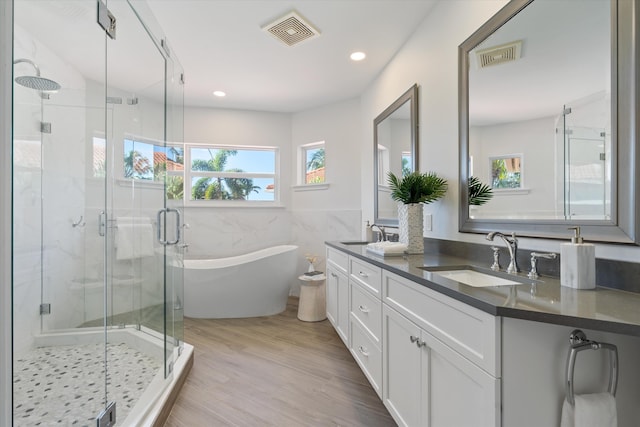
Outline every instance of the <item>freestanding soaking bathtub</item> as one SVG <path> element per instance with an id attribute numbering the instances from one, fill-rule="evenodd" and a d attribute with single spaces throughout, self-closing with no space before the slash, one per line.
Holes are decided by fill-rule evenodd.
<path id="1" fill-rule="evenodd" d="M 295 278 L 297 245 L 280 245 L 237 256 L 215 259 L 193 259 L 184 261 L 184 313 L 186 317 L 201 318 L 233 318 L 267 316 L 279 313 L 285 310 L 291 284 Z"/>

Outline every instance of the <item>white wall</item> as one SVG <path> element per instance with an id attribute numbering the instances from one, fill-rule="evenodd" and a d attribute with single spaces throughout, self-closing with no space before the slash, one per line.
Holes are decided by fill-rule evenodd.
<path id="1" fill-rule="evenodd" d="M 373 208 L 372 179 L 373 154 L 369 144 L 373 139 L 372 120 L 415 82 L 419 85 L 419 169 L 424 172 L 433 171 L 449 181 L 449 189 L 445 198 L 425 207 L 424 213 L 433 215 L 433 230 L 428 237 L 462 240 L 471 236 L 459 237 L 457 231 L 458 164 L 457 111 L 457 46 L 504 5 L 506 1 L 453 1 L 439 2 L 421 25 L 376 80 L 362 95 L 362 118 L 363 138 L 361 142 L 362 150 L 362 208 L 364 217 L 371 217 Z"/>
<path id="2" fill-rule="evenodd" d="M 298 271 L 306 271 L 307 266 L 304 256 L 310 254 L 321 256 L 315 267 L 324 270 L 324 240 L 357 239 L 360 233 L 360 196 L 359 127 L 359 100 L 349 100 L 329 106 L 293 115 L 289 114 L 200 108 L 186 108 L 185 113 L 185 142 L 238 145 L 275 146 L 280 148 L 280 206 L 271 208 L 185 207 L 185 222 L 190 225 L 185 231 L 185 241 L 189 246 L 186 256 L 195 258 L 232 256 L 279 244 L 298 244 Z M 326 180 L 329 184 L 328 188 L 310 191 L 293 191 L 296 184 L 298 151 L 301 144 L 325 141 Z M 291 282 L 293 295 L 299 293 L 299 284 L 295 279 Z"/>
<path id="3" fill-rule="evenodd" d="M 358 240 L 365 224 L 360 211 L 360 148 L 358 142 L 361 138 L 361 131 L 359 127 L 360 104 L 358 99 L 354 99 L 295 114 L 292 118 L 292 159 L 296 159 L 301 145 L 321 141 L 325 141 L 325 157 L 327 189 L 308 191 L 294 190 L 292 194 L 292 224 L 293 242 L 299 246 L 299 271 L 306 271 L 307 264 L 301 256 L 308 254 L 319 256 L 319 260 L 315 265 L 318 270 L 325 271 L 325 256 L 324 242 L 334 240 Z M 291 167 L 292 175 L 297 176 L 298 162 L 292 162 Z M 299 285 L 297 283 L 292 290 L 293 294 L 297 294 Z M 368 148 L 372 149 L 373 143 Z"/>
<path id="4" fill-rule="evenodd" d="M 291 162 L 291 118 L 289 114 L 248 111 L 195 108 L 186 108 L 185 113 L 185 132 L 184 139 L 186 143 L 200 143 L 232 145 L 272 146 L 279 147 L 280 165 L 280 206 L 265 208 L 201 207 L 185 207 L 185 222 L 189 225 L 184 234 L 184 240 L 189 246 L 186 256 L 196 258 L 233 256 L 274 245 L 291 243 L 290 214 L 289 209 L 291 198 L 289 189 L 293 179 L 289 166 Z"/>
<path id="5" fill-rule="evenodd" d="M 433 214 L 433 231 L 425 233 L 426 237 L 481 243 L 485 243 L 484 236 L 458 232 L 458 57 L 458 46 L 488 19 L 506 4 L 507 0 L 485 0 L 481 1 L 440 1 L 418 29 L 380 75 L 363 94 L 361 99 L 363 136 L 361 142 L 362 161 L 361 182 L 363 218 L 372 217 L 373 195 L 371 189 L 373 185 L 373 154 L 371 148 L 373 119 L 387 106 L 413 84 L 418 82 L 419 88 L 420 155 L 419 166 L 421 171 L 435 171 L 449 181 L 449 189 L 445 198 L 425 207 L 424 212 Z M 640 248 L 636 247 L 597 243 L 596 248 L 596 257 L 635 262 L 640 258 Z M 527 249 L 558 252 L 561 241 L 520 238 L 520 246 Z"/>
<path id="6" fill-rule="evenodd" d="M 522 214 L 533 215 L 539 218 L 554 218 L 557 213 L 556 208 L 555 181 L 556 183 L 555 144 L 540 144 L 540 141 L 555 141 L 555 118 L 548 117 L 539 119 L 488 126 L 479 126 L 469 131 L 473 142 L 470 146 L 470 154 L 473 158 L 474 167 L 473 174 L 486 184 L 491 184 L 490 158 L 508 155 L 522 155 L 522 176 L 526 193 L 495 190 L 491 202 L 476 208 L 472 214 L 492 218 L 521 218 Z M 562 209 L 558 214 L 563 215 Z"/>

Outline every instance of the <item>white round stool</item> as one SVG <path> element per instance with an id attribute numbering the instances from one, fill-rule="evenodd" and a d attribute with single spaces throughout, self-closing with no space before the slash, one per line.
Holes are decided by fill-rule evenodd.
<path id="1" fill-rule="evenodd" d="M 320 321 L 326 319 L 325 274 L 320 274 L 312 276 L 302 275 L 298 277 L 301 282 L 301 286 L 297 319 L 304 321 L 311 322 Z"/>

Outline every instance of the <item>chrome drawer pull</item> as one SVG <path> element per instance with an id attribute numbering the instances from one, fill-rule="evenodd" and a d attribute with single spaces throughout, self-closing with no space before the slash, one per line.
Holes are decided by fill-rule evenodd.
<path id="1" fill-rule="evenodd" d="M 369 313 L 370 311 L 366 306 L 360 305 L 359 308 L 360 311 L 364 313 Z"/>
<path id="2" fill-rule="evenodd" d="M 359 346 L 358 350 L 359 350 L 360 353 L 367 357 L 369 356 L 369 354 L 363 346 Z"/>
<path id="3" fill-rule="evenodd" d="M 424 341 L 418 340 L 416 343 L 416 344 L 418 347 L 419 348 L 426 346 L 426 342 Z"/>
<path id="4" fill-rule="evenodd" d="M 411 343 L 415 343 L 419 341 L 419 337 L 418 337 L 411 335 L 410 338 Z"/>
<path id="5" fill-rule="evenodd" d="M 368 274 L 365 273 L 361 271 L 359 271 L 359 275 L 364 278 L 368 278 Z"/>
<path id="6" fill-rule="evenodd" d="M 332 271 L 331 275 L 333 278 L 337 278 L 338 276 L 334 273 Z"/>

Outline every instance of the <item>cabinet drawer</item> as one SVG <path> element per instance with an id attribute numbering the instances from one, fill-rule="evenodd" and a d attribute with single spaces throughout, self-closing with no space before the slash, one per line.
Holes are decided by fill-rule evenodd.
<path id="1" fill-rule="evenodd" d="M 330 247 L 326 247 L 326 257 L 327 261 L 333 262 L 333 265 L 341 270 L 348 275 L 348 260 L 349 258 L 347 254 L 336 249 Z"/>
<path id="2" fill-rule="evenodd" d="M 363 289 L 353 281 L 350 284 L 350 309 L 352 318 L 354 317 L 361 322 L 365 329 L 369 332 L 379 346 L 381 335 L 381 301 L 371 294 Z"/>
<path id="3" fill-rule="evenodd" d="M 380 268 L 363 261 L 362 261 L 352 257 L 349 258 L 350 266 L 350 277 L 355 280 L 366 289 L 371 292 L 379 298 L 380 298 L 381 284 L 381 270 Z"/>
<path id="4" fill-rule="evenodd" d="M 351 336 L 351 353 L 378 395 L 381 396 L 382 364 L 382 354 L 380 349 L 373 341 L 370 337 L 357 322 L 350 322 Z"/>
<path id="5" fill-rule="evenodd" d="M 432 290 L 426 287 L 394 274 L 385 271 L 383 275 L 383 302 L 394 308 L 416 324 L 490 374 L 495 377 L 500 377 L 500 323 L 499 318 Z"/>

